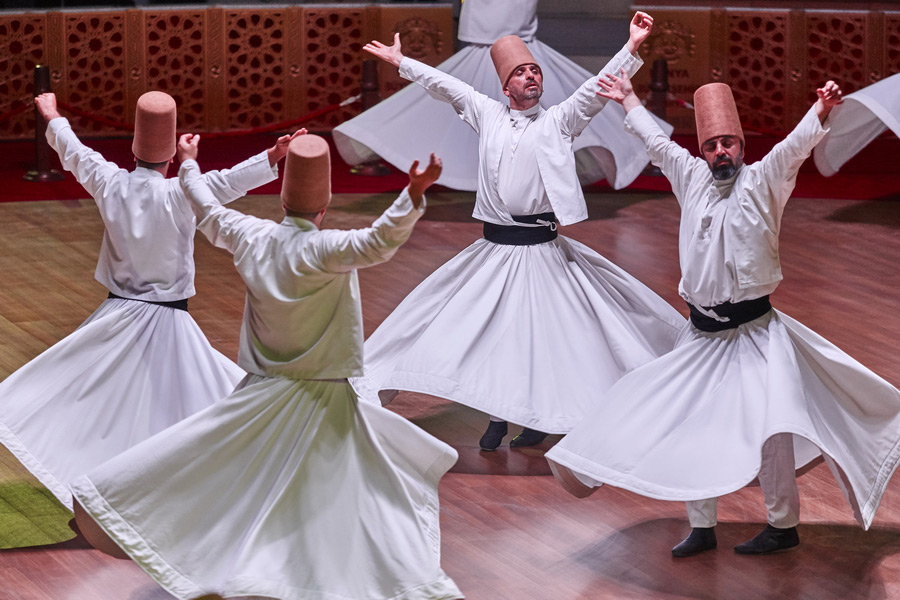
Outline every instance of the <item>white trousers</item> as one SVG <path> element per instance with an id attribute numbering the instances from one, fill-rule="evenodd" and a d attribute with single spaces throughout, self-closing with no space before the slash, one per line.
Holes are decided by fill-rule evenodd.
<path id="1" fill-rule="evenodd" d="M 793 444 L 793 435 L 789 433 L 779 433 L 769 438 L 765 443 L 762 450 L 762 458 L 758 477 L 768 513 L 768 523 L 777 528 L 794 528 L 799 522 L 800 505 L 798 488 L 796 483 Z M 690 525 L 695 528 L 707 528 L 717 525 L 717 497 L 703 500 L 685 502 Z"/>

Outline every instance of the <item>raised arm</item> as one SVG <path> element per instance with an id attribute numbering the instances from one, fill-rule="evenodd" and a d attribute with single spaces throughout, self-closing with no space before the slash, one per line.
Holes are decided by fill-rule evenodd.
<path id="1" fill-rule="evenodd" d="M 834 107 L 843 102 L 842 97 L 842 92 L 839 86 L 833 81 L 829 79 L 823 87 L 816 90 L 817 96 L 815 107 L 820 123 L 824 125 L 826 119 Z"/>
<path id="2" fill-rule="evenodd" d="M 829 81 L 822 87 L 816 90 L 818 98 L 797 126 L 761 160 L 750 166 L 760 172 L 775 193 L 771 194 L 772 199 L 782 205 L 786 203 L 794 186 L 794 179 L 803 163 L 828 131 L 826 120 L 834 106 L 842 102 L 842 94 L 839 86 L 833 81 Z"/>
<path id="3" fill-rule="evenodd" d="M 58 111 L 56 95 L 48 92 L 35 97 L 34 101 L 39 113 L 47 123 L 46 137 L 49 144 L 58 155 L 63 168 L 73 174 L 76 179 L 95 200 L 102 211 L 105 186 L 122 170 L 117 164 L 107 160 L 99 153 L 84 145 L 78 138 L 72 129 L 67 119 L 63 118 Z"/>
<path id="4" fill-rule="evenodd" d="M 379 58 L 399 68 L 400 64 L 404 57 L 401 50 L 400 34 L 395 32 L 393 40 L 393 45 L 388 46 L 376 40 L 364 45 L 363 50 L 370 53 Z"/>
<path id="5" fill-rule="evenodd" d="M 365 51 L 398 68 L 400 76 L 425 88 L 432 97 L 450 104 L 461 118 L 475 130 L 479 131 L 480 117 L 484 103 L 495 101 L 477 91 L 466 83 L 442 71 L 403 55 L 399 34 L 395 34 L 393 45 L 389 46 L 375 40 L 362 47 Z"/>
<path id="6" fill-rule="evenodd" d="M 555 108 L 559 112 L 563 131 L 568 135 L 577 136 L 586 128 L 591 119 L 602 110 L 609 98 L 597 93 L 599 82 L 611 74 L 619 73 L 624 70 L 631 77 L 644 63 L 637 53 L 640 46 L 652 31 L 653 19 L 650 15 L 641 11 L 637 11 L 630 22 L 629 31 L 629 39 L 624 46 L 601 70 L 599 74 L 589 79 L 566 100 Z"/>
<path id="7" fill-rule="evenodd" d="M 600 89 L 598 95 L 621 104 L 626 112 L 625 123 L 628 130 L 642 140 L 653 163 L 661 169 L 672 185 L 673 191 L 680 202 L 698 160 L 688 151 L 672 141 L 655 121 L 636 95 L 627 72 L 622 70 L 618 76 L 610 74 L 598 82 Z"/>
<path id="8" fill-rule="evenodd" d="M 370 227 L 348 231 L 324 230 L 303 247 L 301 261 L 327 272 L 339 273 L 380 264 L 390 259 L 411 234 L 415 224 L 424 212 L 424 192 L 441 174 L 442 162 L 432 153 L 428 164 L 422 171 L 418 167 L 418 161 L 414 162 L 409 171 L 410 183 L 395 201 Z"/>

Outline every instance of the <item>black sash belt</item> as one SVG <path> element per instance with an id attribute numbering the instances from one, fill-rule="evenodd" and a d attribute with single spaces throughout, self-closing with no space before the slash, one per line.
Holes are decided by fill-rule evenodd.
<path id="1" fill-rule="evenodd" d="M 173 301 L 162 301 L 164 302 L 134 299 L 124 298 L 113 293 L 114 292 L 108 292 L 108 299 L 119 299 L 136 301 L 182 310 L 188 313 L 188 299 L 185 299 Z"/>
<path id="2" fill-rule="evenodd" d="M 714 332 L 737 328 L 739 326 L 762 316 L 771 310 L 769 295 L 755 299 L 734 303 L 727 302 L 713 307 L 702 307 L 708 311 L 712 311 L 722 317 L 728 317 L 728 321 L 719 321 L 700 312 L 694 305 L 687 303 L 690 311 L 690 320 L 697 329 L 707 332 Z"/>
<path id="3" fill-rule="evenodd" d="M 484 222 L 483 237 L 491 242 L 504 245 L 534 245 L 551 241 L 558 237 L 555 214 L 551 212 L 542 214 L 519 216 L 511 216 L 516 222 L 530 224 L 538 224 L 538 220 L 551 222 L 551 225 L 535 227 L 507 226 Z"/>

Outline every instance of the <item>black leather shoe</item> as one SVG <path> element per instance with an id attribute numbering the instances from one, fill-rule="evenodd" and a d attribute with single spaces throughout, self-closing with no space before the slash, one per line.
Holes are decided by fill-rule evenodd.
<path id="1" fill-rule="evenodd" d="M 715 527 L 703 528 L 695 527 L 686 538 L 672 549 L 672 553 L 673 557 L 686 557 L 693 556 L 705 551 L 717 548 L 717 541 L 715 531 Z"/>
<path id="2" fill-rule="evenodd" d="M 503 438 L 508 432 L 508 425 L 506 421 L 490 421 L 487 429 L 481 438 L 479 443 L 482 451 L 494 451 L 500 444 Z"/>
<path id="3" fill-rule="evenodd" d="M 550 434 L 527 428 L 524 428 L 521 433 L 514 437 L 510 443 L 510 447 L 521 447 L 534 446 L 539 444 Z"/>
<path id="4" fill-rule="evenodd" d="M 734 551 L 739 554 L 750 555 L 760 555 L 767 554 L 794 547 L 799 544 L 799 538 L 796 527 L 783 529 L 777 528 L 767 524 L 764 530 L 750 540 L 734 547 Z"/>

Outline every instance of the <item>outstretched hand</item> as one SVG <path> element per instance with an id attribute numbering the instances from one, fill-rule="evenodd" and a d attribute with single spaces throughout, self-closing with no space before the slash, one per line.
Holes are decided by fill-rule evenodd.
<path id="1" fill-rule="evenodd" d="M 598 85 L 601 89 L 596 95 L 607 98 L 623 105 L 627 112 L 641 103 L 634 92 L 630 78 L 625 70 L 621 68 L 619 77 L 614 74 L 606 74 L 606 80 L 602 77 L 598 78 Z"/>
<path id="2" fill-rule="evenodd" d="M 629 52 L 633 53 L 637 51 L 641 44 L 645 41 L 652 31 L 653 19 L 649 14 L 641 11 L 637 11 L 632 20 L 629 27 L 629 39 L 626 45 Z"/>
<path id="3" fill-rule="evenodd" d="M 818 99 L 816 103 L 816 111 L 819 118 L 822 123 L 834 107 L 843 102 L 842 96 L 842 92 L 838 84 L 829 79 L 822 88 L 818 88 L 816 92 Z"/>
<path id="4" fill-rule="evenodd" d="M 192 159 L 196 160 L 198 156 L 200 136 L 192 133 L 185 133 L 180 136 L 177 143 L 176 153 L 178 160 L 182 163 L 188 159 Z"/>
<path id="5" fill-rule="evenodd" d="M 395 33 L 393 45 L 388 46 L 376 40 L 366 44 L 362 49 L 373 55 L 397 67 L 399 67 L 404 56 L 401 51 L 400 33 Z"/>
<path id="6" fill-rule="evenodd" d="M 408 187 L 410 196 L 416 209 L 421 206 L 425 190 L 429 187 L 440 177 L 442 170 L 442 161 L 433 152 L 430 156 L 429 163 L 424 170 L 418 170 L 419 160 L 414 161 L 409 171 L 410 182 Z"/>
<path id="7" fill-rule="evenodd" d="M 307 128 L 302 128 L 291 134 L 287 134 L 279 137 L 273 146 L 267 150 L 270 167 L 274 167 L 277 162 L 286 156 L 290 142 L 297 137 L 307 133 Z"/>
<path id="8" fill-rule="evenodd" d="M 51 92 L 43 93 L 34 98 L 34 102 L 38 110 L 45 122 L 49 123 L 50 120 L 61 116 L 57 107 L 57 102 L 55 94 Z"/>

